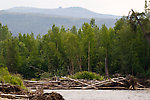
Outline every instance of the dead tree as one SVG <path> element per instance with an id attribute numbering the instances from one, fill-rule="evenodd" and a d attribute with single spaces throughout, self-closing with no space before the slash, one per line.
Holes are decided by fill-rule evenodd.
<path id="1" fill-rule="evenodd" d="M 129 13 L 130 17 L 129 15 L 128 18 L 130 18 L 130 21 L 134 21 L 132 20 L 135 19 L 139 25 L 141 29 L 144 34 L 144 36 L 149 43 L 150 43 L 150 33 L 147 33 L 143 26 L 144 26 L 141 22 L 139 18 L 139 15 L 144 15 L 144 13 L 135 13 L 133 9 L 131 9 L 132 13 L 130 16 L 130 12 Z"/>

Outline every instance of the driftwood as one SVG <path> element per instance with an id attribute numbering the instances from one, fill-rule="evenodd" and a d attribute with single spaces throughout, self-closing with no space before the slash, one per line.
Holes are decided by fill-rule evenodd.
<path id="1" fill-rule="evenodd" d="M 2 93 L 11 94 L 16 94 L 21 95 L 19 94 L 23 95 L 27 93 L 27 91 L 22 89 L 18 86 L 16 85 L 6 84 L 0 83 L 0 90 Z"/>
<path id="2" fill-rule="evenodd" d="M 66 90 L 73 89 L 120 89 L 118 90 L 123 89 L 137 89 L 141 88 L 145 89 L 145 86 L 141 85 L 135 78 L 131 76 L 127 76 L 126 78 L 122 77 L 114 78 L 106 80 L 101 81 L 97 80 L 88 80 L 78 79 L 74 79 L 67 77 L 63 77 L 58 81 L 25 81 L 26 86 L 31 89 L 35 89 L 40 86 L 41 87 L 44 89 L 68 89 Z"/>
<path id="3" fill-rule="evenodd" d="M 64 100 L 64 99 L 60 94 L 52 92 L 53 93 L 45 93 L 44 94 L 43 89 L 42 87 L 38 87 L 35 93 L 32 93 L 22 89 L 18 86 L 7 84 L 2 84 L 4 83 L 0 84 L 0 97 L 4 98 L 13 99 L 22 99 L 26 100 L 24 99 L 31 100 Z"/>
<path id="4" fill-rule="evenodd" d="M 74 79 L 67 77 L 68 78 L 64 77 L 62 77 L 72 81 L 77 82 L 83 85 L 84 85 L 88 86 L 85 88 L 91 88 L 98 89 L 98 88 L 85 82 L 84 82 Z M 84 86 L 83 89 L 85 89 Z"/>
<path id="5" fill-rule="evenodd" d="M 28 95 L 22 95 L 10 94 L 0 94 L 0 97 L 4 98 L 13 99 L 19 99 L 23 98 L 28 99 L 29 98 Z"/>
<path id="6" fill-rule="evenodd" d="M 40 93 L 40 91 L 38 94 L 28 95 L 23 95 L 9 94 L 0 94 L 0 97 L 4 98 L 13 99 L 21 99 L 34 100 L 64 100 L 64 98 L 59 94 L 54 92 L 50 93 L 42 93 L 44 92 Z"/>
<path id="7" fill-rule="evenodd" d="M 37 88 L 36 92 L 34 94 L 29 96 L 29 100 L 64 100 L 64 98 L 59 94 L 54 92 L 50 93 L 45 93 L 44 94 L 43 89 L 44 88 L 40 87 L 38 88 Z"/>
<path id="8" fill-rule="evenodd" d="M 52 89 L 50 90 L 57 89 L 68 89 L 66 90 L 73 89 L 93 89 L 110 90 L 130 90 L 128 89 L 132 90 L 136 89 L 137 90 L 150 90 L 149 88 L 145 88 L 145 86 L 141 84 L 142 82 L 140 81 L 138 82 L 138 80 L 132 76 L 128 75 L 130 76 L 125 77 L 121 77 L 113 78 L 106 80 L 101 81 L 97 80 L 92 80 L 78 79 L 74 79 L 67 77 L 62 77 L 59 81 L 55 80 L 57 81 L 52 80 L 48 81 L 31 81 L 25 80 L 24 83 L 28 89 L 36 89 L 36 91 L 31 93 L 31 92 L 26 91 L 22 89 L 18 86 L 16 86 L 8 84 L 0 83 L 0 97 L 14 99 L 18 99 L 22 98 L 32 100 L 64 100 L 64 99 L 60 94 L 52 92 L 53 93 L 44 93 L 43 90 L 46 89 Z M 148 80 L 147 82 L 149 82 Z"/>

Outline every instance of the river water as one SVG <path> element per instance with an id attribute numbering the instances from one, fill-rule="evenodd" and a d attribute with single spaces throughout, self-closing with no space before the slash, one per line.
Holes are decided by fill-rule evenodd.
<path id="1" fill-rule="evenodd" d="M 66 100 L 150 100 L 150 90 L 44 90 L 45 93 L 49 93 L 54 92 L 60 93 L 64 98 Z"/>

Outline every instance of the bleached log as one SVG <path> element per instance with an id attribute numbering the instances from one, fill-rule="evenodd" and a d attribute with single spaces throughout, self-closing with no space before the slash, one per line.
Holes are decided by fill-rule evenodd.
<path id="1" fill-rule="evenodd" d="M 17 99 L 20 98 L 29 98 L 28 95 L 22 95 L 10 94 L 0 94 L 1 97 L 4 98 L 6 98 Z"/>
<path id="2" fill-rule="evenodd" d="M 98 89 L 98 88 L 87 83 L 74 79 L 67 77 L 62 77 L 72 81 L 77 82 L 83 85 L 84 85 L 88 86 L 85 88 L 91 88 Z M 83 89 L 85 89 L 84 87 Z"/>

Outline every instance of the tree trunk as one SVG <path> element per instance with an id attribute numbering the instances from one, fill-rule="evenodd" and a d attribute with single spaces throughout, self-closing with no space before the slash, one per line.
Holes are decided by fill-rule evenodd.
<path id="1" fill-rule="evenodd" d="M 105 73 L 108 79 L 109 76 L 108 67 L 108 52 L 106 50 L 106 54 L 105 63 Z"/>
<path id="2" fill-rule="evenodd" d="M 72 59 L 71 61 L 71 73 L 73 76 L 74 72 L 74 65 Z"/>
<path id="3" fill-rule="evenodd" d="M 72 75 L 72 63 L 70 59 L 69 60 L 69 66 L 68 67 L 69 75 Z"/>
<path id="4" fill-rule="evenodd" d="M 90 42 L 89 40 L 88 52 L 88 71 L 92 70 L 90 68 Z"/>
<path id="5" fill-rule="evenodd" d="M 82 63 L 81 57 L 77 56 L 77 58 L 76 56 L 77 60 L 80 72 L 82 71 L 81 61 Z"/>
<path id="6" fill-rule="evenodd" d="M 82 67 L 81 63 L 82 61 L 80 56 L 79 64 L 80 70 L 81 71 L 82 71 Z"/>

